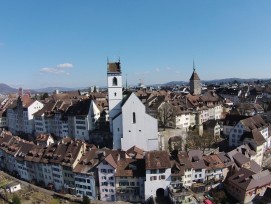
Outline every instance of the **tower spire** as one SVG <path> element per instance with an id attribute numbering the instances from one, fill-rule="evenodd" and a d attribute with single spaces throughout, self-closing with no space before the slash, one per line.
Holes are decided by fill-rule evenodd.
<path id="1" fill-rule="evenodd" d="M 195 67 L 194 57 L 193 60 L 193 71 L 194 73 L 196 68 Z"/>

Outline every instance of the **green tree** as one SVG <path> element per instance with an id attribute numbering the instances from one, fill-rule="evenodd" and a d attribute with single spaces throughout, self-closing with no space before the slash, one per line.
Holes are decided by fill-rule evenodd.
<path id="1" fill-rule="evenodd" d="M 86 204 L 90 204 L 91 203 L 89 197 L 84 195 L 83 198 L 83 202 L 81 203 Z"/>
<path id="2" fill-rule="evenodd" d="M 21 204 L 21 202 L 20 198 L 16 193 L 12 198 L 12 203 L 15 204 Z"/>
<path id="3" fill-rule="evenodd" d="M 44 93 L 41 97 L 41 100 L 44 100 L 49 97 L 49 94 L 48 93 Z"/>

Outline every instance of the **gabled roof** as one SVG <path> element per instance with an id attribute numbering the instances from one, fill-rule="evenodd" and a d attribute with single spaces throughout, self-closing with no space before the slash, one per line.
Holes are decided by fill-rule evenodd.
<path id="1" fill-rule="evenodd" d="M 243 168 L 242 167 L 239 171 L 230 177 L 229 177 L 228 181 L 236 186 L 237 186 L 245 191 L 248 191 L 258 187 L 261 187 L 267 185 L 271 183 L 271 176 L 269 171 L 267 170 L 260 172 L 256 173 L 250 170 Z"/>
<path id="2" fill-rule="evenodd" d="M 222 162 L 218 156 L 219 155 L 214 154 L 213 155 L 203 156 L 203 159 L 208 168 L 213 169 L 221 168 L 225 168 L 226 167 L 224 163 Z"/>
<path id="3" fill-rule="evenodd" d="M 127 154 L 132 157 L 138 159 L 143 159 L 144 157 L 144 150 L 141 149 L 135 146 L 132 147 L 126 151 Z"/>
<path id="4" fill-rule="evenodd" d="M 249 118 L 249 116 L 237 115 L 235 115 L 227 114 L 224 120 L 224 125 L 229 126 L 235 126 L 238 122 L 239 124 L 239 121 L 244 119 Z"/>
<path id="5" fill-rule="evenodd" d="M 267 128 L 267 123 L 264 121 L 260 115 L 256 115 L 242 120 L 240 121 L 246 131 L 252 131 L 253 129 L 257 129 L 262 128 L 266 126 Z"/>
<path id="6" fill-rule="evenodd" d="M 117 168 L 117 164 L 114 159 L 112 155 L 110 154 L 107 156 L 106 156 L 104 160 L 109 164 L 115 169 Z"/>
<path id="7" fill-rule="evenodd" d="M 155 169 L 162 169 L 171 168 L 170 159 L 168 154 L 167 151 L 150 151 L 148 152 L 147 152 L 145 157 L 146 163 L 146 170 Z"/>
<path id="8" fill-rule="evenodd" d="M 117 168 L 115 176 L 120 177 L 124 176 L 127 177 L 145 177 L 145 160 L 143 159 L 136 159 L 127 158 L 119 160 L 117 164 Z"/>
<path id="9" fill-rule="evenodd" d="M 241 153 L 237 153 L 233 155 L 233 159 L 238 166 L 240 167 L 246 163 L 250 161 L 250 159 L 245 156 Z"/>
<path id="10" fill-rule="evenodd" d="M 65 115 L 70 116 L 87 115 L 89 112 L 91 101 L 91 99 L 83 99 L 85 100 L 80 100 L 78 101 L 74 104 L 69 107 L 65 114 Z"/>
<path id="11" fill-rule="evenodd" d="M 255 129 L 250 132 L 244 132 L 240 139 L 242 141 L 243 141 L 247 138 L 249 139 L 253 139 L 257 145 L 261 145 L 265 143 L 266 141 L 262 134 L 260 133 L 258 129 Z"/>
<path id="12" fill-rule="evenodd" d="M 93 169 L 94 168 L 98 165 L 100 161 L 103 157 L 100 157 L 100 153 L 101 154 L 103 155 L 103 151 L 102 153 L 99 149 L 92 149 L 90 150 L 85 152 L 85 153 L 80 159 L 78 163 L 75 167 L 73 171 L 76 173 L 90 173 Z"/>

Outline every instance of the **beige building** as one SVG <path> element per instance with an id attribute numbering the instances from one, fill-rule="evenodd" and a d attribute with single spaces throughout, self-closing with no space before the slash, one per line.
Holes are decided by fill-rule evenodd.
<path id="1" fill-rule="evenodd" d="M 230 195 L 231 195 L 239 201 L 245 203 L 247 203 L 253 200 L 256 196 L 257 195 L 263 195 L 268 187 L 270 188 L 271 186 L 271 176 L 269 171 L 267 170 L 260 172 L 256 173 L 252 171 L 245 168 L 242 168 L 242 169 L 230 177 L 229 178 L 226 185 L 226 189 Z"/>

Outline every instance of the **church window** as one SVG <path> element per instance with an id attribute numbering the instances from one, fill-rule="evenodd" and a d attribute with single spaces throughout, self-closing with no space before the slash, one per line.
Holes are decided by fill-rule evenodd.
<path id="1" fill-rule="evenodd" d="M 114 95 L 115 96 L 118 94 L 115 92 Z"/>
<path id="2" fill-rule="evenodd" d="M 133 123 L 136 123 L 136 115 L 134 111 L 133 114 Z"/>
<path id="3" fill-rule="evenodd" d="M 113 79 L 113 86 L 117 86 L 117 78 L 115 76 Z"/>

